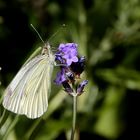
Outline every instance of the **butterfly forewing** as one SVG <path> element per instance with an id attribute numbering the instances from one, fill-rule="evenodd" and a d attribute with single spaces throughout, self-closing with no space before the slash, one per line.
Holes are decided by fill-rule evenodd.
<path id="1" fill-rule="evenodd" d="M 3 106 L 7 109 L 18 114 L 24 114 L 28 117 L 31 118 L 35 118 L 39 117 L 47 110 L 48 104 L 48 95 L 50 91 L 51 85 L 51 77 L 53 69 L 52 61 L 53 57 L 52 54 L 47 54 L 43 55 L 39 55 L 34 58 L 23 66 L 17 74 L 13 80 L 7 88 L 5 92 L 5 96 L 3 102 Z"/>

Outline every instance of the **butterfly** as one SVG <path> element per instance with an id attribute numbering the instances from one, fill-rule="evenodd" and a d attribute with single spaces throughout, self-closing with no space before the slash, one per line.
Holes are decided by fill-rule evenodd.
<path id="1" fill-rule="evenodd" d="M 25 63 L 21 68 L 9 85 L 6 89 L 4 94 L 3 105 L 6 109 L 18 114 L 23 114 L 27 116 L 29 118 L 33 119 L 37 118 L 41 116 L 47 111 L 48 105 L 48 96 L 51 90 L 51 78 L 53 70 L 54 56 L 50 48 L 50 47 L 49 43 L 45 43 L 41 53 Z"/>

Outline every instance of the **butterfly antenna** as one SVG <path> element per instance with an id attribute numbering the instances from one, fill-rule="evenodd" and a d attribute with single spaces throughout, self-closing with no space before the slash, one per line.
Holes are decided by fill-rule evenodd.
<path id="1" fill-rule="evenodd" d="M 41 36 L 37 30 L 33 25 L 34 24 L 30 24 L 31 26 L 37 34 L 42 42 L 45 44 L 45 43 Z"/>
<path id="2" fill-rule="evenodd" d="M 55 34 L 58 34 L 62 28 L 66 27 L 65 23 L 64 25 L 63 23 L 62 26 L 53 34 L 52 35 L 48 40 L 49 41 L 50 40 L 55 36 L 57 35 Z"/>

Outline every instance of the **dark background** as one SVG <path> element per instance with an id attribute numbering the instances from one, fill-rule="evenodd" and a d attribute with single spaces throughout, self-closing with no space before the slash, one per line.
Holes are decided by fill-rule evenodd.
<path id="1" fill-rule="evenodd" d="M 139 111 L 140 103 L 140 22 L 140 0 L 84 0 L 66 0 L 68 1 L 60 0 L 0 0 L 0 66 L 2 69 L 0 72 L 0 79 L 1 83 L 0 90 L 0 104 L 2 100 L 3 91 L 15 75 L 25 61 L 36 48 L 42 44 L 42 43 L 37 35 L 30 25 L 32 23 L 37 29 L 44 40 L 48 39 L 59 30 L 59 32 L 50 40 L 50 44 L 57 49 L 59 43 L 68 42 L 74 42 L 78 43 L 79 56 L 80 55 L 86 56 L 86 67 L 83 78 L 88 79 L 89 83 L 84 94 L 79 97 L 77 120 L 77 134 L 80 140 L 90 139 L 91 140 L 113 140 L 136 139 L 140 139 L 139 133 L 140 119 Z M 72 112 L 72 102 L 71 97 L 67 96 L 63 101 L 61 98 L 57 100 L 62 100 L 61 104 L 54 109 L 51 114 L 44 119 L 30 120 L 23 116 L 19 116 L 17 119 L 15 114 L 7 112 L 5 113 L 5 117 L 3 117 L 4 108 L 0 105 L 1 128 L 0 135 L 0 139 L 7 139 L 12 138 L 16 140 L 23 139 L 49 140 L 56 139 L 66 139 L 66 137 L 71 128 Z M 53 85 L 54 89 L 50 102 L 55 98 L 55 95 L 59 94 L 57 85 Z M 66 24 L 65 28 L 61 30 L 63 24 Z"/>

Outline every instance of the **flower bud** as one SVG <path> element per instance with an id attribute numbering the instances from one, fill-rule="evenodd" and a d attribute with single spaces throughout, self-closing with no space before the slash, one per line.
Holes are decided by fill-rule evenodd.
<path id="1" fill-rule="evenodd" d="M 62 83 L 63 86 L 65 91 L 69 94 L 72 94 L 73 92 L 73 90 L 67 81 L 66 81 Z"/>
<path id="2" fill-rule="evenodd" d="M 79 95 L 83 93 L 83 91 L 84 87 L 88 84 L 88 80 L 85 80 L 83 81 L 78 85 L 77 90 L 77 95 Z"/>

